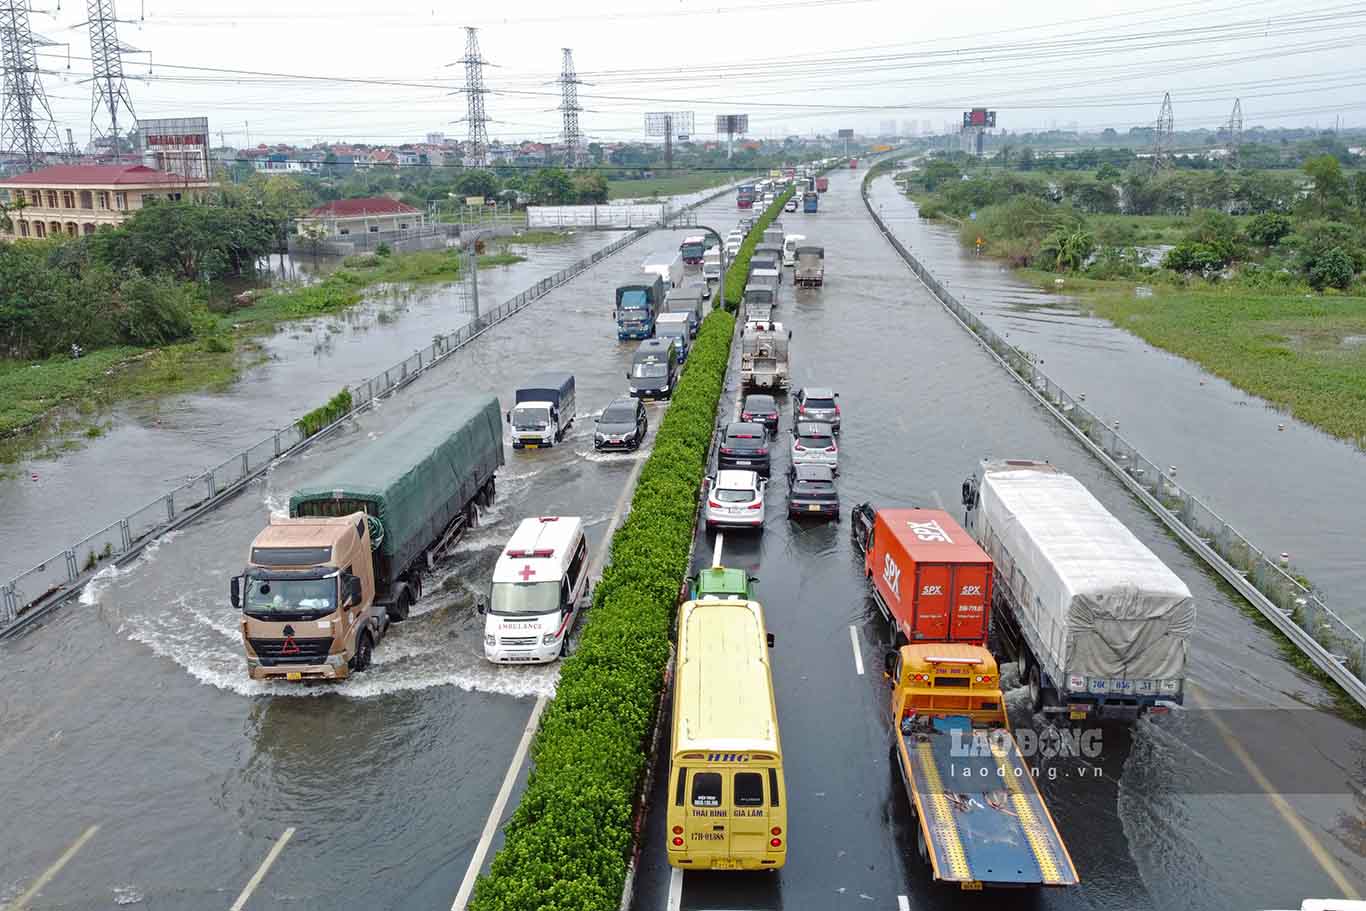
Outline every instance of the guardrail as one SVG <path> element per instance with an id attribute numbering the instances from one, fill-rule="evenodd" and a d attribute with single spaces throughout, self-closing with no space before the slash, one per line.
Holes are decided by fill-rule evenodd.
<path id="1" fill-rule="evenodd" d="M 447 335 L 436 337 L 430 345 L 384 371 L 352 387 L 353 406 L 347 414 L 310 436 L 304 434 L 297 420 L 223 462 L 0 585 L 0 639 L 13 634 L 79 592 L 92 575 L 107 564 L 122 565 L 137 556 L 152 540 L 217 507 L 267 470 L 278 459 L 296 454 L 381 398 L 411 383 L 415 378 L 491 328 L 565 282 L 648 234 L 651 229 L 638 229 L 530 287 L 491 312 Z M 706 203 L 730 191 L 728 186 L 679 210 L 686 211 Z"/>
<path id="2" fill-rule="evenodd" d="M 884 236 L 923 284 L 974 338 L 1137 497 L 1312 661 L 1360 705 L 1366 708 L 1366 638 L 1327 606 L 1321 595 L 1307 588 L 1204 503 L 1176 482 L 1173 468 L 1166 471 L 1147 459 L 1113 427 L 1087 409 L 1081 400 L 1070 395 L 1035 365 L 1031 357 L 1006 341 L 956 299 L 894 235 L 869 201 L 868 185 L 877 172 L 870 170 L 860 188 L 866 209 Z"/>
<path id="3" fill-rule="evenodd" d="M 577 275 L 646 235 L 646 230 L 635 231 L 533 285 L 495 309 L 451 333 L 436 337 L 432 343 L 390 368 L 351 387 L 353 406 L 346 415 L 309 437 L 295 421 L 198 476 L 70 546 L 0 586 L 0 637 L 6 636 L 71 596 L 108 560 L 120 565 L 133 557 L 154 538 L 185 523 L 237 493 L 281 457 L 296 454 L 378 400 L 398 390 L 488 330 Z"/>

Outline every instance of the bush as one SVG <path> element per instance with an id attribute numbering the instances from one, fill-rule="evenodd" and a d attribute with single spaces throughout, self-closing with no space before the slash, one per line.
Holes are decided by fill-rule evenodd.
<path id="1" fill-rule="evenodd" d="M 1166 255 L 1163 261 L 1163 267 L 1179 273 L 1194 273 L 1206 277 L 1214 275 L 1222 268 L 1224 261 L 1218 252 L 1207 245 L 1195 242 L 1185 241 L 1173 247 Z"/>
<path id="2" fill-rule="evenodd" d="M 1284 215 L 1273 212 L 1267 212 L 1254 217 L 1249 224 L 1246 231 L 1248 239 L 1254 243 L 1268 248 L 1274 246 L 1291 233 L 1292 229 L 1292 224 L 1290 219 Z"/>
<path id="3" fill-rule="evenodd" d="M 167 278 L 149 278 L 135 274 L 123 280 L 118 289 L 118 306 L 120 337 L 128 343 L 146 347 L 158 346 L 190 337 L 194 328 L 195 314 L 203 309 L 195 286 Z"/>
<path id="4" fill-rule="evenodd" d="M 1335 247 L 1321 255 L 1312 262 L 1308 271 L 1308 277 L 1311 287 L 1320 291 L 1328 287 L 1346 289 L 1352 282 L 1354 275 L 1353 263 L 1351 258 L 1343 249 Z"/>
<path id="5" fill-rule="evenodd" d="M 350 412 L 353 404 L 353 399 L 348 387 L 344 387 L 339 393 L 334 396 L 324 405 L 307 413 L 299 419 L 297 423 L 305 437 L 310 437 Z"/>

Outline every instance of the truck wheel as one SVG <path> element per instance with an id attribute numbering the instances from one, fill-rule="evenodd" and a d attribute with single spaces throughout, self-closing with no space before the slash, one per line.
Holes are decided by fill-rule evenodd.
<path id="1" fill-rule="evenodd" d="M 408 619 L 410 612 L 410 608 L 413 600 L 408 590 L 405 588 L 399 595 L 394 604 L 388 606 L 386 612 L 390 621 L 395 623 L 404 621 Z"/>
<path id="2" fill-rule="evenodd" d="M 1028 685 L 1030 700 L 1031 712 L 1037 714 L 1042 710 L 1044 702 L 1040 674 L 1037 664 L 1031 661 L 1028 672 Z"/>
<path id="3" fill-rule="evenodd" d="M 370 666 L 372 658 L 373 642 L 370 632 L 366 631 L 361 634 L 357 644 L 356 652 L 351 660 L 351 669 L 356 672 L 366 671 Z"/>

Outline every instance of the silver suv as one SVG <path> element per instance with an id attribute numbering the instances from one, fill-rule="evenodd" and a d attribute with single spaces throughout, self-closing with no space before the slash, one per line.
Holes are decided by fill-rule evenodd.
<path id="1" fill-rule="evenodd" d="M 831 423 L 801 420 L 795 424 L 792 434 L 791 464 L 795 466 L 816 464 L 828 466 L 838 472 L 838 445 Z"/>
<path id="2" fill-rule="evenodd" d="M 819 421 L 831 424 L 836 434 L 840 433 L 841 415 L 837 400 L 839 395 L 829 387 L 805 387 L 798 390 L 793 398 L 793 409 L 794 421 Z"/>

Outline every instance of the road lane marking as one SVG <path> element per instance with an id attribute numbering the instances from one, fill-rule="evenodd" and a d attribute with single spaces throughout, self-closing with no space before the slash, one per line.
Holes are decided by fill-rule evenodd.
<path id="1" fill-rule="evenodd" d="M 681 906 L 683 871 L 677 867 L 671 867 L 671 871 L 667 902 L 667 911 L 680 911 Z"/>
<path id="2" fill-rule="evenodd" d="M 20 911 L 28 906 L 29 902 L 36 897 L 95 834 L 99 830 L 99 825 L 91 825 L 69 846 L 57 860 L 42 873 L 26 891 L 6 907 L 6 911 Z"/>
<path id="3" fill-rule="evenodd" d="M 452 911 L 464 911 L 470 898 L 495 834 L 500 824 L 512 791 L 525 763 L 530 744 L 548 700 L 546 696 L 542 695 L 537 698 L 476 846 L 475 851 L 451 906 Z M 590 578 L 600 572 L 607 556 L 613 535 L 625 511 L 647 458 L 641 458 L 635 465 L 608 521 L 607 531 L 589 568 Z"/>
<path id="4" fill-rule="evenodd" d="M 851 643 L 853 650 L 854 660 L 857 674 L 861 676 L 864 675 L 864 666 L 859 645 L 857 630 L 854 625 L 850 625 L 849 630 Z"/>
<path id="5" fill-rule="evenodd" d="M 1340 890 L 1344 898 L 1355 900 L 1362 898 L 1360 894 L 1319 839 L 1314 835 L 1284 797 L 1272 789 L 1271 783 L 1230 729 L 1196 690 L 1192 689 L 1191 694 L 1194 702 L 1207 713 L 1226 743 L 1249 773 L 1266 794 L 1270 802 L 1319 865 Z"/>
<path id="6" fill-rule="evenodd" d="M 715 540 L 712 567 L 717 567 L 721 566 L 721 557 L 723 546 L 723 533 L 717 532 Z"/>
<path id="7" fill-rule="evenodd" d="M 295 832 L 295 827 L 288 827 L 273 845 L 263 861 L 230 908 L 230 911 L 242 911 L 246 904 Z"/>
<path id="8" fill-rule="evenodd" d="M 908 897 L 904 895 L 898 895 L 897 900 L 899 911 L 911 911 L 911 906 Z"/>

